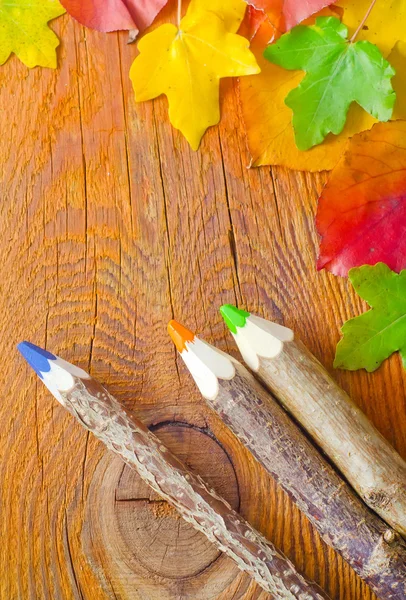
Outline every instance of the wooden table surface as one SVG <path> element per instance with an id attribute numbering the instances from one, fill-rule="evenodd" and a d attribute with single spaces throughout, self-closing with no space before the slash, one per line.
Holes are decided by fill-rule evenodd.
<path id="1" fill-rule="evenodd" d="M 346 280 L 315 271 L 317 240 L 313 221 L 317 197 L 327 177 L 267 167 L 250 170 L 235 83 L 227 80 L 222 85 L 222 122 L 207 133 L 198 152 L 191 151 L 183 137 L 169 125 L 166 98 L 135 106 L 128 74 L 137 47 L 126 45 L 126 34 L 99 34 L 82 28 L 66 15 L 51 25 L 62 39 L 57 70 L 28 69 L 14 57 L 1 69 L 1 116 L 0 321 L 3 362 L 0 413 L 0 600 L 119 599 L 270 600 L 269 596 L 185 523 L 59 406 L 16 351 L 16 343 L 26 338 L 85 368 L 157 432 L 168 445 L 226 496 L 239 511 L 288 555 L 302 571 L 322 585 L 335 600 L 371 600 L 374 596 L 351 569 L 321 541 L 317 533 L 202 401 L 165 331 L 168 320 L 174 317 L 224 350 L 239 355 L 218 313 L 219 305 L 229 302 L 291 327 L 330 370 L 341 323 L 365 309 Z M 334 372 L 335 376 L 404 457 L 406 453 L 405 376 L 398 356 L 394 356 L 376 374 Z"/>

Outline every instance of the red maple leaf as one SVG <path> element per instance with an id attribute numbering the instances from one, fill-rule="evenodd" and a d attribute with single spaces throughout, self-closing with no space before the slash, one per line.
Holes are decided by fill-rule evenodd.
<path id="1" fill-rule="evenodd" d="M 337 275 L 346 276 L 350 268 L 366 264 L 373 265 L 379 262 L 385 263 L 393 270 L 398 272 L 406 268 L 406 121 L 394 121 L 387 123 L 377 124 L 369 131 L 356 135 L 350 140 L 347 151 L 332 172 L 329 180 L 320 198 L 316 220 L 317 229 L 321 237 L 318 269 L 325 268 Z"/>
<path id="2" fill-rule="evenodd" d="M 69 14 L 80 23 L 89 28 L 104 32 L 120 30 L 135 30 L 142 31 L 150 25 L 158 13 L 168 1 L 166 0 L 61 0 L 62 4 Z"/>
<path id="3" fill-rule="evenodd" d="M 250 18 L 253 22 L 253 28 L 252 32 L 255 36 L 255 30 L 260 22 L 266 16 L 271 22 L 281 33 L 289 30 L 296 25 L 327 6 L 332 4 L 337 0 L 246 0 L 248 4 L 254 8 L 259 14 L 251 14 Z"/>

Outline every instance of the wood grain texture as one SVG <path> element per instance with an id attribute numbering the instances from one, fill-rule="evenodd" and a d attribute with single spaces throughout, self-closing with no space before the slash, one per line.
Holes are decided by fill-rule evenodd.
<path id="1" fill-rule="evenodd" d="M 147 592 L 128 593 L 123 582 L 139 567 L 127 562 L 124 570 L 109 568 L 113 557 L 105 557 L 101 543 L 88 548 L 83 539 L 96 478 L 107 457 L 102 445 L 88 436 L 52 398 L 15 351 L 15 343 L 26 338 L 85 368 L 146 423 L 183 422 L 209 431 L 224 447 L 234 467 L 239 487 L 241 513 L 290 557 L 301 571 L 316 581 L 336 600 L 374 600 L 374 596 L 351 569 L 320 540 L 314 529 L 204 404 L 166 334 L 166 322 L 174 317 L 226 351 L 237 353 L 217 310 L 221 304 L 230 302 L 291 327 L 330 371 L 342 321 L 366 309 L 346 281 L 315 270 L 317 238 L 313 222 L 316 199 L 327 177 L 289 172 L 283 168 L 247 170 L 248 161 L 234 82 L 222 82 L 222 123 L 207 133 L 197 154 L 169 124 L 165 98 L 135 106 L 127 73 L 137 48 L 126 45 L 126 34 L 108 35 L 87 31 L 65 16 L 51 25 L 62 38 L 58 71 L 28 70 L 13 57 L 2 69 L 0 107 L 4 125 L 0 148 L 1 200 L 0 326 L 3 360 L 0 413 L 0 598 L 6 600 L 113 599 L 150 600 Z M 402 456 L 406 456 L 405 377 L 398 356 L 391 357 L 376 374 L 338 372 L 334 375 Z M 222 564 L 222 586 L 209 588 L 215 600 L 269 600 L 256 584 Z M 194 598 L 209 600 L 205 590 L 197 580 Z M 179 580 L 176 593 L 168 592 L 168 598 L 188 598 L 180 591 L 186 580 Z M 146 573 L 146 583 L 158 583 Z"/>

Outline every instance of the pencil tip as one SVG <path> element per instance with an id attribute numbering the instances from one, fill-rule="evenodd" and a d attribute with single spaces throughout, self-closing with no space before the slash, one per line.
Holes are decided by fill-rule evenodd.
<path id="1" fill-rule="evenodd" d="M 233 334 L 237 334 L 237 327 L 241 328 L 245 326 L 246 320 L 250 315 L 250 313 L 246 311 L 239 309 L 233 305 L 229 304 L 226 304 L 220 307 L 220 312 L 227 326 Z"/>
<path id="2" fill-rule="evenodd" d="M 17 345 L 17 348 L 21 354 L 38 375 L 42 378 L 42 373 L 47 372 L 50 370 L 49 360 L 55 360 L 57 357 L 46 350 L 39 347 L 27 341 L 23 341 Z"/>
<path id="3" fill-rule="evenodd" d="M 179 323 L 175 320 L 171 320 L 168 325 L 168 332 L 178 351 L 181 353 L 186 349 L 186 342 L 188 341 L 192 342 L 195 338 L 195 335 L 188 329 Z"/>

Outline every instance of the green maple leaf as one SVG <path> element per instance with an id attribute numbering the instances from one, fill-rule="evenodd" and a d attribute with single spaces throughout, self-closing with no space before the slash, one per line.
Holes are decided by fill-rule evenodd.
<path id="1" fill-rule="evenodd" d="M 266 48 L 264 55 L 269 61 L 289 70 L 305 70 L 306 74 L 299 86 L 291 91 L 284 101 L 293 110 L 293 123 L 297 147 L 301 150 L 306 150 L 317 144 L 321 143 L 328 133 L 338 134 L 343 130 L 350 104 L 354 101 L 379 121 L 388 121 L 392 115 L 396 96 L 390 81 L 395 74 L 393 67 L 385 60 L 376 46 L 367 41 L 352 42 L 347 39 L 348 29 L 335 17 L 318 17 L 314 26 L 305 26 L 299 25 L 284 35 L 275 43 Z"/>
<path id="2" fill-rule="evenodd" d="M 374 266 L 367 265 L 349 270 L 349 278 L 359 296 L 368 302 L 372 309 L 365 313 L 346 322 L 342 328 L 343 337 L 337 346 L 334 367 L 352 370 L 363 368 L 370 372 L 376 370 L 385 359 L 398 350 L 402 357 L 404 366 L 406 369 L 406 269 L 399 274 L 390 270 L 388 266 L 382 263 L 378 263 Z"/>

